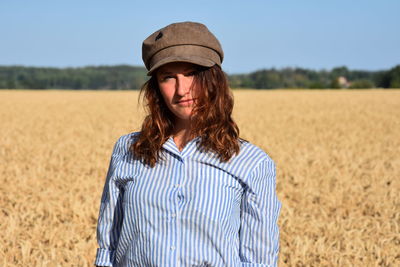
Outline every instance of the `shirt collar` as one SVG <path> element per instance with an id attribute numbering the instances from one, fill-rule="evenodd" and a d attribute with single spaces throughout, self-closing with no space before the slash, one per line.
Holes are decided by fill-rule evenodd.
<path id="1" fill-rule="evenodd" d="M 163 145 L 163 148 L 168 151 L 176 155 L 181 158 L 187 157 L 188 156 L 192 154 L 197 148 L 197 142 L 200 138 L 201 137 L 196 137 L 188 142 L 185 146 L 182 151 L 179 151 L 179 150 L 174 141 L 172 136 L 171 135 Z"/>

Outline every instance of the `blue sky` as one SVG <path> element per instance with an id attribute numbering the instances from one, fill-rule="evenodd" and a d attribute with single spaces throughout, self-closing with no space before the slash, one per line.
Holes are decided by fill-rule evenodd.
<path id="1" fill-rule="evenodd" d="M 224 49 L 225 57 L 223 64 L 224 70 L 229 73 L 244 73 L 264 68 L 301 67 L 313 69 L 328 69 L 344 65 L 352 69 L 377 70 L 390 68 L 400 63 L 400 0 L 324 0 L 257 0 L 241 1 L 237 0 L 223 1 L 214 0 L 180 1 L 133 1 L 117 0 L 113 1 L 93 0 L 37 0 L 33 1 L 13 0 L 0 0 L 0 65 L 14 65 L 70 67 L 93 65 L 114 65 L 118 64 L 143 65 L 141 58 L 141 45 L 143 40 L 154 31 L 173 22 L 184 21 L 196 21 L 204 23 L 219 39 Z"/>

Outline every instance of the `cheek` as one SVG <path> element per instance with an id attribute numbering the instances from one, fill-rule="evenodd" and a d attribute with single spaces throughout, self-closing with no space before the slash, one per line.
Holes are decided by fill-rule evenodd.
<path id="1" fill-rule="evenodd" d="M 169 101 L 170 103 L 172 99 L 174 94 L 173 90 L 172 90 L 167 86 L 159 86 L 161 94 L 166 103 L 169 104 Z"/>

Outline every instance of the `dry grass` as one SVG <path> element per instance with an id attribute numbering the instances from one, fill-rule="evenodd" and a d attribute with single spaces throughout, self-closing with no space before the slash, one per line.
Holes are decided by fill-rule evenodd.
<path id="1" fill-rule="evenodd" d="M 236 91 L 235 118 L 241 128 L 242 136 L 263 148 L 277 163 L 278 194 L 283 204 L 280 220 L 281 238 L 280 266 L 400 266 L 400 91 L 278 91 Z M 9 91 L 0 91 L 0 161 L 0 266 L 92 266 L 96 248 L 95 231 L 100 196 L 112 147 L 118 136 L 138 129 L 143 114 L 137 107 L 137 92 Z"/>

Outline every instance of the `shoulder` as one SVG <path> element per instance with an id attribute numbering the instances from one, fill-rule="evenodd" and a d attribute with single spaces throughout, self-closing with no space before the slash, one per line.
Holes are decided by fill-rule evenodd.
<path id="1" fill-rule="evenodd" d="M 240 149 L 240 153 L 236 156 L 237 160 L 246 161 L 247 161 L 253 165 L 257 165 L 262 162 L 273 162 L 272 158 L 267 153 L 267 152 L 262 149 L 254 144 L 244 140 L 241 140 Z"/>
<path id="2" fill-rule="evenodd" d="M 246 161 L 247 172 L 246 172 L 244 180 L 248 186 L 253 187 L 261 181 L 275 181 L 276 171 L 276 166 L 273 160 L 266 151 L 255 145 L 246 141 L 241 144 L 241 150 L 237 158 L 241 161 Z"/>
<path id="3" fill-rule="evenodd" d="M 136 138 L 139 136 L 140 132 L 133 132 L 126 134 L 119 137 L 116 142 L 114 146 L 113 152 L 113 156 L 122 155 L 126 155 L 129 151 L 129 149 L 133 142 L 135 142 Z"/>
<path id="4" fill-rule="evenodd" d="M 266 168 L 263 166 L 268 166 L 268 171 L 272 171 L 274 168 L 274 162 L 268 154 L 264 150 L 257 146 L 247 141 L 240 140 L 240 149 L 239 153 L 235 155 L 227 162 L 218 162 L 217 160 L 213 160 L 209 163 L 218 167 L 233 175 L 242 179 L 245 183 L 249 182 L 247 180 L 254 174 L 252 173 L 257 173 L 260 168 Z"/>

